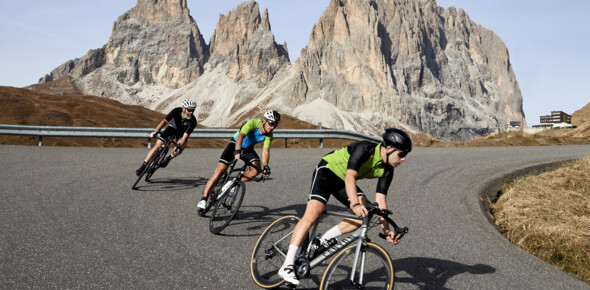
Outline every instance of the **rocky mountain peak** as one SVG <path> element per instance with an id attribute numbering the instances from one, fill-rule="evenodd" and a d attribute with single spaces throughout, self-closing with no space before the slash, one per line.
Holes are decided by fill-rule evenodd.
<path id="1" fill-rule="evenodd" d="M 376 134 L 388 127 L 400 127 L 414 133 L 425 132 L 442 139 L 468 139 L 505 128 L 510 121 L 520 121 L 525 125 L 521 93 L 510 62 L 507 48 L 497 35 L 470 20 L 466 12 L 461 9 L 439 7 L 434 0 L 332 0 L 310 33 L 308 46 L 302 50 L 300 57 L 291 65 L 286 44 L 276 45 L 269 20 L 268 10 L 260 13 L 258 2 L 250 1 L 241 4 L 225 15 L 221 15 L 208 46 L 204 41 L 195 22 L 190 16 L 185 0 L 138 0 L 137 5 L 116 20 L 109 42 L 102 48 L 90 51 L 86 56 L 66 62 L 39 82 L 46 82 L 69 75 L 84 93 L 112 98 L 125 103 L 141 105 L 164 112 L 177 105 L 188 95 L 197 101 L 201 124 L 209 126 L 229 126 L 269 108 L 285 112 L 301 120 L 327 127 Z"/>
<path id="2" fill-rule="evenodd" d="M 220 15 L 216 28 L 211 38 L 210 47 L 211 56 L 210 65 L 214 67 L 222 63 L 228 66 L 227 74 L 236 80 L 260 78 L 259 87 L 267 84 L 274 76 L 281 66 L 290 62 L 286 45 L 277 45 L 272 34 L 267 9 L 261 16 L 258 3 L 253 1 L 249 1 L 239 5 L 226 15 Z"/>
<path id="3" fill-rule="evenodd" d="M 172 19 L 183 19 L 183 22 L 190 23 L 190 15 L 186 0 L 138 0 L 137 5 L 120 17 L 119 16 L 118 22 L 124 20 L 120 18 L 135 19 L 142 19 L 151 24 L 166 22 L 170 21 Z M 117 27 L 113 27 L 113 31 L 115 31 Z"/>
<path id="4" fill-rule="evenodd" d="M 447 9 L 437 6 L 435 1 L 403 0 L 333 0 L 312 30 L 309 44 L 296 62 L 293 82 L 288 90 L 293 92 L 288 102 L 289 106 L 300 109 L 302 120 L 310 121 L 312 115 L 322 116 L 322 123 L 332 127 L 347 127 L 354 130 L 366 130 L 368 123 L 376 133 L 385 127 L 394 126 L 429 133 L 434 136 L 446 139 L 466 139 L 488 133 L 513 121 L 525 122 L 522 108 L 522 97 L 511 66 L 505 45 L 494 33 L 472 22 L 463 10 Z M 328 114 L 310 114 L 320 103 L 336 108 L 334 114 L 347 117 L 334 118 Z"/>

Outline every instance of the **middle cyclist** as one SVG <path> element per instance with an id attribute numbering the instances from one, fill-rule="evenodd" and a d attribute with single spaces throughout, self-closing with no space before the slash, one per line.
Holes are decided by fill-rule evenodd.
<path id="1" fill-rule="evenodd" d="M 271 143 L 273 139 L 273 130 L 277 127 L 281 120 L 280 114 L 276 111 L 272 110 L 267 110 L 264 115 L 264 120 L 258 119 L 252 119 L 246 122 L 232 138 L 221 155 L 219 162 L 213 174 L 208 181 L 204 189 L 202 197 L 197 206 L 199 216 L 204 216 L 204 211 L 206 208 L 207 198 L 231 162 L 241 158 L 248 161 L 260 169 L 260 158 L 254 149 L 254 145 L 264 141 L 262 152 L 262 158 L 263 168 L 262 172 L 264 179 L 270 175 L 269 160 Z M 250 171 L 246 172 L 242 178 L 244 182 L 250 180 L 259 174 L 258 170 L 251 167 Z"/>

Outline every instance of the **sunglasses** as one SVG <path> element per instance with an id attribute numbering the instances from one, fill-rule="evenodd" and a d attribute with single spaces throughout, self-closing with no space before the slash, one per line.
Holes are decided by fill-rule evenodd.
<path id="1" fill-rule="evenodd" d="M 190 109 L 187 108 L 185 109 L 189 112 L 193 112 L 196 110 L 194 109 Z"/>
<path id="2" fill-rule="evenodd" d="M 270 126 L 275 127 L 279 124 L 276 123 L 278 122 L 268 121 L 267 122 Z"/>
<path id="3" fill-rule="evenodd" d="M 399 158 L 405 158 L 408 154 L 410 152 L 398 150 L 399 152 L 398 154 Z"/>

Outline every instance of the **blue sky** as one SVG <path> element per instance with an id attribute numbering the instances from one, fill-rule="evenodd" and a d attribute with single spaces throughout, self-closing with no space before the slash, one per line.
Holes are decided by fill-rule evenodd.
<path id="1" fill-rule="evenodd" d="M 505 42 L 523 97 L 523 105 L 528 125 L 539 124 L 539 115 L 547 115 L 553 110 L 560 110 L 570 114 L 586 105 L 590 100 L 590 94 L 584 85 L 590 82 L 590 52 L 590 22 L 584 20 L 590 9 L 590 1 L 580 0 L 478 0 L 437 0 L 438 5 L 444 7 L 454 6 L 465 10 L 472 21 L 495 32 Z M 69 0 L 0 0 L 0 86 L 23 87 L 37 82 L 43 75 L 68 60 L 83 56 L 88 50 L 102 47 L 108 41 L 114 20 L 136 4 L 137 0 L 109 0 L 91 1 Z M 287 42 L 292 62 L 298 57 L 300 50 L 307 45 L 311 29 L 328 5 L 329 0 L 258 0 L 262 10 L 268 9 L 272 30 L 278 43 Z M 211 1 L 197 0 L 187 0 L 190 12 L 207 42 L 210 38 L 220 14 L 225 14 L 244 1 L 230 0 Z"/>

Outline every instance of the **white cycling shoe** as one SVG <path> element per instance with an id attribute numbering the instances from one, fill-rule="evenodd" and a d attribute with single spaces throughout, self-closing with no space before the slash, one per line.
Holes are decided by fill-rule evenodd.
<path id="1" fill-rule="evenodd" d="M 300 283 L 295 274 L 295 269 L 293 265 L 289 265 L 279 270 L 278 275 L 287 282 L 296 286 L 300 285 L 298 284 Z"/>
<path id="2" fill-rule="evenodd" d="M 206 209 L 206 201 L 207 200 L 204 199 L 200 200 L 197 206 L 199 209 L 204 210 Z"/>

